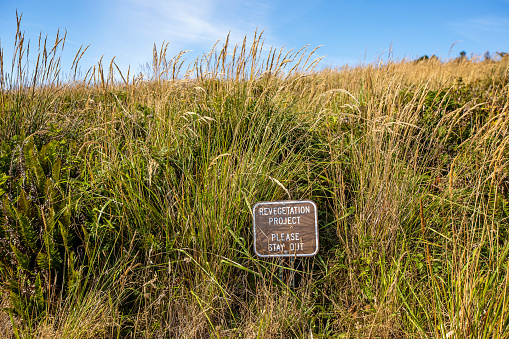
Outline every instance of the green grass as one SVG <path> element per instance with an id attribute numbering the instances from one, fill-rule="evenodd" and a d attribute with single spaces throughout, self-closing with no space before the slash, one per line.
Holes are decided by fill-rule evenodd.
<path id="1" fill-rule="evenodd" d="M 315 70 L 314 51 L 273 51 L 264 55 L 261 34 L 239 46 L 225 45 L 186 66 L 183 53 L 169 60 L 164 44 L 154 55 L 152 75 L 148 80 L 118 72 L 113 62 L 107 67 L 99 64 L 84 76 L 62 80 L 57 54 L 42 51 L 35 70 L 24 68 L 27 46 L 20 32 L 13 72 L 2 71 L 0 106 L 0 280 L 3 312 L 0 316 L 0 335 L 15 338 L 171 338 L 175 337 L 250 338 L 354 338 L 361 337 L 506 338 L 509 334 L 508 266 L 509 236 L 508 125 L 509 89 L 507 60 L 480 62 L 464 60 L 385 63 L 335 70 Z M 279 260 L 259 260 L 253 252 L 251 208 L 257 201 L 312 199 L 319 208 L 320 253 L 315 257 L 295 260 L 296 287 L 293 291 L 279 281 Z"/>

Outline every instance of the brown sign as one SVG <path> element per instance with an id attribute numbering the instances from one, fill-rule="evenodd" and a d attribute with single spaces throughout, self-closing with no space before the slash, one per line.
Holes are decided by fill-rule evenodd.
<path id="1" fill-rule="evenodd" d="M 313 256 L 317 254 L 319 245 L 318 240 L 317 208 L 315 203 L 311 201 L 277 201 L 273 202 L 260 202 L 253 206 L 254 248 L 256 255 L 263 257 L 276 257 Z"/>

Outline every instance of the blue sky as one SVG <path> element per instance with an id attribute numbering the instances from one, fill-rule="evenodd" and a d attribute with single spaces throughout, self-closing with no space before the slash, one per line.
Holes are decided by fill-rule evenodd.
<path id="1" fill-rule="evenodd" d="M 123 71 L 130 65 L 133 72 L 139 70 L 141 65 L 151 60 L 153 43 L 160 46 L 163 41 L 170 42 L 168 53 L 172 56 L 183 50 L 193 50 L 190 57 L 209 51 L 217 40 L 224 41 L 229 31 L 231 41 L 240 43 L 245 35 L 252 39 L 255 29 L 264 30 L 265 45 L 297 49 L 309 44 L 311 48 L 323 45 L 316 54 L 324 57 L 321 66 L 338 66 L 372 62 L 380 58 L 386 61 L 390 48 L 394 59 L 411 58 L 435 54 L 444 59 L 457 56 L 460 51 L 482 55 L 486 52 L 509 51 L 509 0 L 459 1 L 380 1 L 358 0 L 342 1 L 296 0 L 290 1 L 268 0 L 238 1 L 210 0 L 102 0 L 72 1 L 0 0 L 0 38 L 5 57 L 4 64 L 10 64 L 16 27 L 16 11 L 23 14 L 22 29 L 35 46 L 40 32 L 54 39 L 57 29 L 67 30 L 67 39 L 62 58 L 65 72 L 79 47 L 90 45 L 81 62 L 82 69 L 88 68 L 102 57 L 109 62 L 113 56 Z"/>

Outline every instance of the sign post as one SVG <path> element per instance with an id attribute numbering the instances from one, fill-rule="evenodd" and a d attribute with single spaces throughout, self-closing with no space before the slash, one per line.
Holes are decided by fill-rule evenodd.
<path id="1" fill-rule="evenodd" d="M 287 201 L 259 202 L 253 206 L 253 218 L 254 250 L 256 255 L 263 258 L 278 257 L 280 258 L 289 257 L 292 265 L 296 257 L 310 257 L 316 255 L 319 248 L 318 233 L 317 208 L 315 202 L 308 200 L 301 201 Z M 290 282 L 293 288 L 293 277 Z M 280 271 L 280 276 L 282 279 L 282 271 Z"/>

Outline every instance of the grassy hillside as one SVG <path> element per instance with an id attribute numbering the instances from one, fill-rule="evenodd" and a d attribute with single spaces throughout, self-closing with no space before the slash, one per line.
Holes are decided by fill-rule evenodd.
<path id="1" fill-rule="evenodd" d="M 16 58 L 12 66 L 2 62 L 0 108 L 0 280 L 3 312 L 0 316 L 0 336 L 16 338 L 311 338 L 403 337 L 408 338 L 505 338 L 509 336 L 508 254 L 509 250 L 509 80 L 508 60 L 482 61 L 461 59 L 444 62 L 434 59 L 417 62 L 380 62 L 359 67 L 316 71 L 313 51 L 264 51 L 260 35 L 238 47 L 226 44 L 186 66 L 183 53 L 170 59 L 164 45 L 155 54 L 150 79 L 119 73 L 114 64 L 97 66 L 80 77 L 76 67 L 64 77 L 57 59 L 64 41 L 56 39 L 55 47 L 31 46 L 32 68 L 26 68 L 27 44 L 19 32 Z M 315 258 L 298 259 L 289 271 L 297 275 L 294 291 L 279 281 L 279 267 L 289 263 L 256 258 L 253 249 L 251 208 L 258 201 L 312 199 L 319 208 L 320 252 Z"/>

